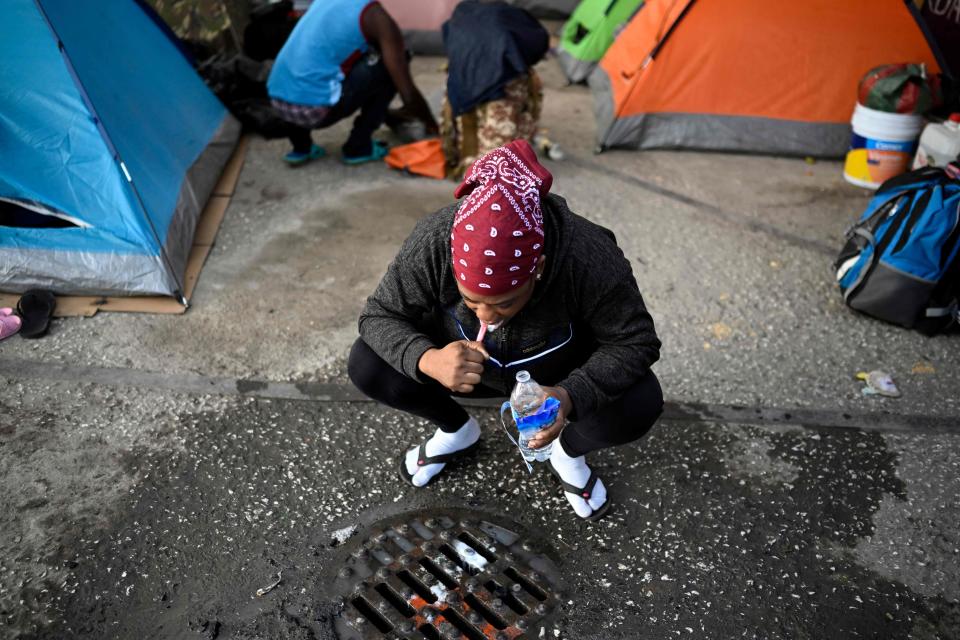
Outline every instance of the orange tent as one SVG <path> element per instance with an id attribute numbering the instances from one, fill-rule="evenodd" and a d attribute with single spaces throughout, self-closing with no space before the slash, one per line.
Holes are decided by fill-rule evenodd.
<path id="1" fill-rule="evenodd" d="M 794 155 L 843 156 L 850 142 L 850 119 L 856 99 L 858 82 L 865 72 L 878 65 L 903 62 L 926 63 L 930 73 L 940 69 L 929 44 L 904 0 L 709 0 L 648 0 L 607 52 L 589 80 L 595 96 L 599 148 L 690 148 Z"/>

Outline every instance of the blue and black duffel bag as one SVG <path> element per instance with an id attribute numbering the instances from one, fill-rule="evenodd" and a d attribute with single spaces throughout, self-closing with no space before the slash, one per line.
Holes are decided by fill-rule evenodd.
<path id="1" fill-rule="evenodd" d="M 888 180 L 878 190 L 858 222 L 847 231 L 847 241 L 836 262 L 837 277 L 845 302 L 852 308 L 874 317 L 931 335 L 945 330 L 959 322 L 958 301 L 960 287 L 960 181 L 949 177 L 941 168 L 923 168 Z"/>

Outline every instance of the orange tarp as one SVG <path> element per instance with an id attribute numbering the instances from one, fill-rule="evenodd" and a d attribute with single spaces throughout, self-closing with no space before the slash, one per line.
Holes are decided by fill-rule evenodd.
<path id="1" fill-rule="evenodd" d="M 446 162 L 440 139 L 433 138 L 399 146 L 393 147 L 385 158 L 386 164 L 393 168 L 407 171 L 411 173 L 439 179 L 443 179 L 446 174 Z"/>

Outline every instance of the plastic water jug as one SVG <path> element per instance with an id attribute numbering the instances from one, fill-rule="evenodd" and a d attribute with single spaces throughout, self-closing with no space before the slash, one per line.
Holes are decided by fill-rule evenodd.
<path id="1" fill-rule="evenodd" d="M 921 135 L 918 148 L 913 163 L 913 170 L 927 166 L 944 167 L 949 163 L 958 159 L 960 155 L 960 113 L 952 113 L 944 123 L 931 123 L 926 126 Z"/>

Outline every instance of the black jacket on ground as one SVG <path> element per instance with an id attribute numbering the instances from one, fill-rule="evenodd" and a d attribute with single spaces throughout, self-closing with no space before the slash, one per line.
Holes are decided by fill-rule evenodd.
<path id="1" fill-rule="evenodd" d="M 482 103 L 504 98 L 506 84 L 521 75 L 543 58 L 549 48 L 549 34 L 538 21 L 525 11 L 502 3 L 461 2 L 455 9 L 452 16 L 442 27 L 445 52 L 448 59 L 447 95 L 454 115 L 461 115 Z"/>
<path id="2" fill-rule="evenodd" d="M 543 201 L 546 265 L 542 280 L 537 282 L 533 297 L 515 317 L 494 332 L 488 332 L 483 342 L 492 358 L 484 364 L 481 384 L 509 395 L 517 370 L 526 369 L 542 385 L 561 386 L 568 391 L 574 406 L 574 417 L 589 415 L 633 385 L 659 357 L 660 343 L 630 267 L 612 232 L 571 212 L 563 198 L 549 194 Z M 450 238 L 456 203 L 420 220 L 392 263 L 362 312 L 358 325 L 362 339 L 382 358 L 408 377 L 424 382 L 430 379 L 418 371 L 418 362 L 425 351 L 457 340 L 477 338 L 480 322 L 459 296 L 451 263 Z"/>

